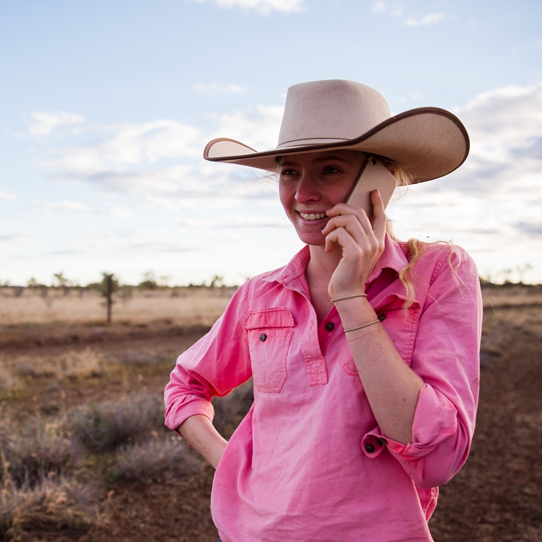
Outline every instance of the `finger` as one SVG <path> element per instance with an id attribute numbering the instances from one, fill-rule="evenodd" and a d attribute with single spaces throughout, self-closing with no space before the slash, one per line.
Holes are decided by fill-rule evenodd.
<path id="1" fill-rule="evenodd" d="M 342 214 L 329 219 L 327 223 L 322 230 L 322 234 L 326 235 L 334 229 L 337 228 L 346 228 L 350 234 L 354 236 L 360 242 L 365 236 L 373 234 L 371 223 L 364 213 L 353 213 L 351 214 Z"/>
<path id="2" fill-rule="evenodd" d="M 341 202 L 326 211 L 327 216 L 332 217 L 343 215 L 353 214 L 359 216 L 363 215 L 367 216 L 364 210 L 346 203 Z"/>
<path id="3" fill-rule="evenodd" d="M 343 253 L 343 257 L 348 257 L 349 253 L 359 252 L 359 245 L 345 228 L 337 228 L 327 235 L 325 241 L 325 252 L 331 252 L 339 245 Z"/>

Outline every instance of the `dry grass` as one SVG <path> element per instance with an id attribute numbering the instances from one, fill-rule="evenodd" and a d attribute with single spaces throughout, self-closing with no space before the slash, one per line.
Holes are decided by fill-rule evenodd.
<path id="1" fill-rule="evenodd" d="M 97 452 L 105 452 L 114 450 L 124 445 L 142 442 L 157 430 L 164 431 L 164 423 L 163 404 L 161 398 L 154 395 L 141 393 L 119 401 L 106 401 L 95 405 L 89 404 L 69 413 L 67 425 L 71 434 L 87 449 Z"/>
<path id="2" fill-rule="evenodd" d="M 23 385 L 20 379 L 13 372 L 13 371 L 4 365 L 2 360 L 0 357 L 0 396 L 4 393 L 8 392 L 16 391 L 21 389 Z"/>
<path id="3" fill-rule="evenodd" d="M 54 476 L 62 477 L 72 470 L 82 456 L 82 449 L 76 441 L 67 437 L 62 428 L 62 422 L 57 420 L 46 423 L 39 419 L 30 419 L 19 432 L 8 419 L 4 418 L 4 429 L 0 435 L 0 457 L 2 470 L 0 474 L 0 479 L 4 481 L 10 480 L 18 487 L 33 487 L 39 484 L 41 480 Z"/>
<path id="4" fill-rule="evenodd" d="M 168 320 L 178 325 L 212 325 L 224 310 L 233 292 L 231 289 L 191 288 L 180 288 L 152 291 L 142 291 L 135 289 L 131 297 L 122 296 L 122 292 L 114 295 L 113 320 L 127 322 L 134 324 L 160 320 Z M 25 288 L 20 296 L 15 288 L 1 288 L 0 293 L 0 324 L 5 325 L 38 324 L 48 324 L 56 322 L 82 323 L 104 321 L 106 316 L 104 299 L 99 292 L 92 290 L 71 290 L 65 295 L 61 289 L 49 289 L 46 297 L 41 289 Z"/>
<path id="5" fill-rule="evenodd" d="M 497 309 L 500 307 L 509 307 L 538 306 L 542 306 L 542 285 L 531 286 L 517 285 L 512 285 L 504 287 L 487 286 L 483 288 L 484 308 L 487 310 Z"/>
<path id="6" fill-rule="evenodd" d="M 0 356 L 0 382 L 5 380 L 5 389 L 11 389 L 20 385 L 20 378 L 54 377 L 59 381 L 84 379 L 101 376 L 104 371 L 107 362 L 103 354 L 88 347 L 82 351 L 68 350 L 57 356 L 38 359 L 34 356 L 18 355 Z M 4 385 L 0 383 L 0 393 Z"/>
<path id="7" fill-rule="evenodd" d="M 125 447 L 117 451 L 115 465 L 113 472 L 116 479 L 120 481 L 127 481 L 145 484 L 163 480 L 169 477 L 179 478 L 193 473 L 199 469 L 201 464 L 195 451 L 189 449 L 186 443 L 174 433 L 161 438 L 155 436 L 145 442 Z"/>
<path id="8" fill-rule="evenodd" d="M 30 540 L 29 532 L 49 533 L 63 532 L 71 534 L 76 539 L 90 528 L 96 521 L 96 517 L 89 488 L 75 483 L 62 480 L 46 479 L 34 487 L 17 487 L 9 483 L 0 490 L 0 539 L 8 541 L 21 541 Z"/>
<path id="9" fill-rule="evenodd" d="M 119 292 L 114 295 L 113 321 L 140 324 L 156 321 L 167 321 L 178 326 L 212 325 L 223 312 L 235 289 L 228 288 L 168 288 L 151 291 L 134 289 L 130 291 Z M 25 288 L 0 288 L 0 325 L 9 326 L 31 324 L 92 323 L 105 321 L 106 312 L 104 298 L 96 290 L 74 289 L 70 290 Z M 542 304 L 542 288 L 519 285 L 504 287 L 484 287 L 484 304 L 488 309 L 501 306 Z"/>

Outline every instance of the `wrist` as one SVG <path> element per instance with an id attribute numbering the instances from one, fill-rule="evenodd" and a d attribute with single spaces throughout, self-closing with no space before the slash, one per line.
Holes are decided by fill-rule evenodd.
<path id="1" fill-rule="evenodd" d="M 376 314 L 370 304 L 366 297 L 353 297 L 348 299 L 344 299 L 335 303 L 335 307 L 341 319 L 344 328 L 354 327 L 370 320 L 374 320 L 376 318 Z"/>
<path id="2" fill-rule="evenodd" d="M 331 298 L 331 302 L 335 304 L 335 303 L 355 298 L 366 298 L 368 294 L 362 293 L 356 293 L 358 294 L 353 294 L 341 296 L 339 297 Z"/>

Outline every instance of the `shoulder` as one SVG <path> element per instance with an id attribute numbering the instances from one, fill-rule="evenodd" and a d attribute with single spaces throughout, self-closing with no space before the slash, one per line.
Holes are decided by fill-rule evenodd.
<path id="1" fill-rule="evenodd" d="M 463 247 L 449 242 L 428 242 L 417 241 L 399 242 L 401 248 L 410 262 L 414 258 L 413 266 L 416 272 L 425 275 L 429 273 L 433 280 L 441 273 L 447 271 L 471 274 L 473 273 L 477 274 L 476 265 L 473 259 Z M 415 244 L 415 254 L 413 254 L 413 244 Z"/>
<path id="2" fill-rule="evenodd" d="M 257 275 L 249 279 L 238 288 L 232 299 L 242 303 L 247 306 L 252 305 L 253 299 L 270 292 L 277 288 L 282 288 L 281 278 L 288 265 L 285 265 L 278 268 Z"/>
<path id="3" fill-rule="evenodd" d="M 406 281 L 412 285 L 417 296 L 429 296 L 429 298 L 452 292 L 478 292 L 480 288 L 478 272 L 474 261 L 464 248 L 448 242 L 434 242 L 428 243 L 417 240 L 399 243 L 409 263 L 401 272 Z"/>

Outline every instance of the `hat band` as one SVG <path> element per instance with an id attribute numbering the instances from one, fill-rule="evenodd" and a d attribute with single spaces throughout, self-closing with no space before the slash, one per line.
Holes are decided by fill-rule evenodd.
<path id="1" fill-rule="evenodd" d="M 343 141 L 351 141 L 347 138 L 317 138 L 306 138 L 286 141 L 281 143 L 277 147 L 277 149 L 313 145 L 321 144 L 332 143 Z"/>

